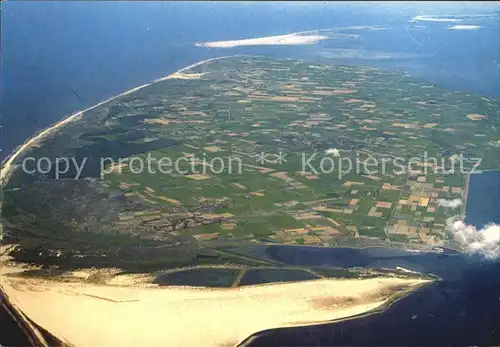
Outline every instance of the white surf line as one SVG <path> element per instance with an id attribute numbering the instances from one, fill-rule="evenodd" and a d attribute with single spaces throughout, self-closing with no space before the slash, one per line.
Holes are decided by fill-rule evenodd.
<path id="1" fill-rule="evenodd" d="M 2 164 L 2 168 L 0 172 L 0 183 L 3 187 L 7 183 L 13 168 L 13 164 L 17 157 L 19 157 L 25 150 L 29 148 L 38 141 L 42 140 L 46 136 L 56 131 L 62 127 L 76 120 L 86 112 L 96 108 L 123 96 L 128 95 L 149 86 L 167 79 L 171 78 L 176 75 L 184 72 L 190 69 L 208 62 L 221 59 L 240 56 L 241 55 L 233 55 L 229 56 L 225 56 L 207 59 L 190 65 L 164 77 L 157 79 L 107 99 L 83 110 L 79 111 L 64 118 L 53 125 L 46 128 L 25 142 L 20 146 L 7 158 L 6 158 Z"/>

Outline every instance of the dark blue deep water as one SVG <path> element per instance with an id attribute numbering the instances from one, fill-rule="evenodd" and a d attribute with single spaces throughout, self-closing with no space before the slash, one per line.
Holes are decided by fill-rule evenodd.
<path id="1" fill-rule="evenodd" d="M 486 171 L 478 173 L 474 173 L 470 175 L 469 186 L 466 209 L 466 223 L 473 225 L 478 229 L 482 228 L 489 223 L 500 223 L 500 170 L 494 171 Z"/>

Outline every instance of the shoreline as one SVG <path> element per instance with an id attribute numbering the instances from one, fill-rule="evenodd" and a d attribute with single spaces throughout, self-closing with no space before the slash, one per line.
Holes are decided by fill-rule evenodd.
<path id="1" fill-rule="evenodd" d="M 297 328 L 311 326 L 322 326 L 368 317 L 383 313 L 392 307 L 392 305 L 421 290 L 427 287 L 429 285 L 441 281 L 441 278 L 434 276 L 428 276 L 435 279 L 433 280 L 428 280 L 424 282 L 416 284 L 412 287 L 407 288 L 401 295 L 393 294 L 389 297 L 379 306 L 368 311 L 354 315 L 346 317 L 329 320 L 322 322 L 307 324 L 267 329 L 251 335 L 234 347 L 248 347 L 260 335 L 273 332 L 280 329 Z M 391 300 L 391 296 L 399 295 L 395 298 Z"/>
<path id="2" fill-rule="evenodd" d="M 264 331 L 288 327 L 327 324 L 338 320 L 355 319 L 367 314 L 371 314 L 434 281 L 426 279 L 404 279 L 388 277 L 380 277 L 373 279 L 352 279 L 348 280 L 324 279 L 287 283 L 274 283 L 236 288 L 205 288 L 170 286 L 158 287 L 129 287 L 92 284 L 62 283 L 44 280 L 33 280 L 5 277 L 4 289 L 15 307 L 36 323 L 59 339 L 70 342 L 75 345 L 90 345 L 98 341 L 104 346 L 120 344 L 124 340 L 146 346 L 154 345 L 159 341 L 167 341 L 169 346 L 203 345 L 208 346 L 244 346 L 245 341 Z M 166 324 L 178 333 L 169 334 L 160 328 Z M 94 318 L 83 321 L 79 318 L 86 311 Z M 109 321 L 117 322 L 111 326 L 106 325 Z M 212 317 L 209 321 L 203 311 Z M 65 321 L 59 319 L 64 312 Z M 144 314 L 149 318 L 143 322 Z"/>
<path id="3" fill-rule="evenodd" d="M 263 55 L 235 54 L 230 55 L 205 59 L 187 66 L 165 76 L 152 81 L 101 101 L 94 105 L 66 116 L 52 124 L 38 131 L 33 135 L 15 148 L 12 153 L 3 159 L 0 168 L 0 184 L 4 185 L 8 183 L 8 179 L 11 173 L 14 160 L 25 150 L 29 148 L 39 140 L 54 131 L 57 131 L 59 128 L 76 120 L 86 112 L 116 99 L 157 83 L 172 78 L 177 74 L 181 74 L 185 71 L 207 62 L 222 59 L 247 56 L 256 57 L 261 57 Z M 342 29 L 344 27 L 301 31 L 289 34 L 273 36 L 275 37 L 295 35 L 298 36 L 305 33 L 311 33 Z M 404 73 L 394 69 L 382 68 L 371 66 L 370 69 L 383 70 Z M 363 65 L 355 64 L 347 64 L 334 64 L 341 66 L 359 66 L 364 67 Z M 441 89 L 456 91 L 455 88 L 440 86 Z M 500 98 L 488 95 L 489 98 L 494 101 L 500 101 Z M 487 171 L 496 171 L 500 169 L 488 169 L 484 170 L 480 170 L 480 172 Z M 471 93 L 484 97 L 483 93 L 475 92 Z M 199 46 L 204 43 L 194 43 Z M 216 42 L 230 42 L 228 41 L 213 41 Z M 243 41 L 241 40 L 229 40 L 232 41 Z M 291 58 L 283 58 L 289 60 Z M 422 81 L 428 82 L 423 79 Z"/>
<path id="4" fill-rule="evenodd" d="M 23 143 L 15 148 L 11 154 L 2 161 L 0 175 L 0 182 L 4 187 L 7 183 L 14 168 L 14 161 L 27 149 L 31 147 L 46 136 L 58 131 L 58 130 L 66 125 L 78 120 L 85 113 L 114 100 L 120 97 L 128 95 L 152 85 L 156 83 L 164 81 L 168 79 L 175 78 L 175 76 L 195 67 L 211 61 L 241 56 L 242 55 L 230 55 L 206 59 L 187 66 L 166 76 L 159 78 L 147 83 L 113 96 L 83 110 L 81 110 L 69 115 L 37 132 Z"/>

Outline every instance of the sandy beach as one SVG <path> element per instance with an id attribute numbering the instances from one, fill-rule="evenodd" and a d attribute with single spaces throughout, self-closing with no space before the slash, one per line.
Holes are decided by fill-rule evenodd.
<path id="1" fill-rule="evenodd" d="M 264 37 L 238 40 L 220 41 L 197 43 L 195 45 L 200 47 L 219 48 L 230 48 L 240 46 L 265 45 L 300 45 L 315 44 L 330 37 L 323 35 L 300 35 L 297 33 L 290 34 Z"/>
<path id="2" fill-rule="evenodd" d="M 272 328 L 313 324 L 355 315 L 377 308 L 384 303 L 391 294 L 428 281 L 427 280 L 394 278 L 390 277 L 356 280 L 324 279 L 300 282 L 271 284 L 231 288 L 159 287 L 151 285 L 115 286 L 83 283 L 66 283 L 35 279 L 26 279 L 3 276 L 2 286 L 13 304 L 28 317 L 60 339 L 76 346 L 235 346 L 253 333 Z"/>

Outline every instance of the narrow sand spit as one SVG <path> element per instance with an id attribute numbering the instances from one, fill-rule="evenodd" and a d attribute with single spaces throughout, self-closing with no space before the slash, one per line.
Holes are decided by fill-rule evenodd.
<path id="1" fill-rule="evenodd" d="M 8 181 L 10 175 L 15 167 L 15 160 L 27 149 L 31 147 L 39 146 L 42 140 L 47 136 L 57 131 L 64 126 L 80 119 L 84 113 L 96 108 L 123 96 L 131 94 L 148 86 L 168 79 L 179 78 L 188 79 L 199 78 L 202 74 L 186 74 L 185 72 L 192 68 L 214 60 L 229 58 L 235 56 L 224 56 L 204 60 L 183 68 L 172 74 L 155 80 L 149 83 L 137 87 L 103 101 L 88 108 L 70 115 L 53 125 L 48 127 L 29 139 L 17 148 L 3 163 L 0 173 L 0 184 L 5 185 Z"/>
<path id="2" fill-rule="evenodd" d="M 42 280 L 16 278 L 4 276 L 2 286 L 13 304 L 28 317 L 60 339 L 76 346 L 187 346 L 230 346 L 235 345 L 254 333 L 271 328 L 312 324 L 350 316 L 366 312 L 382 305 L 392 293 L 426 282 L 420 279 L 405 279 L 389 277 L 357 280 L 322 279 L 302 282 L 269 284 L 234 288 L 211 288 L 130 286 L 126 287 L 77 283 L 64 283 Z"/>
<path id="3" fill-rule="evenodd" d="M 207 42 L 201 43 L 196 43 L 195 45 L 200 47 L 219 48 L 230 48 L 240 46 L 263 45 L 297 45 L 316 44 L 321 41 L 328 39 L 330 38 L 325 35 L 299 35 L 299 33 L 290 34 L 264 37 L 238 40 L 222 41 Z"/>

